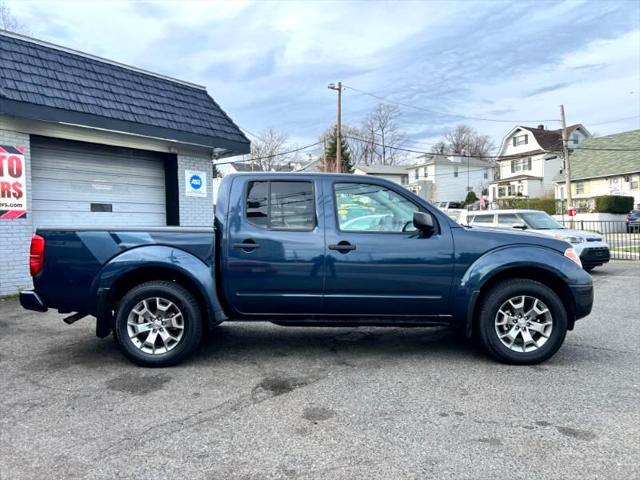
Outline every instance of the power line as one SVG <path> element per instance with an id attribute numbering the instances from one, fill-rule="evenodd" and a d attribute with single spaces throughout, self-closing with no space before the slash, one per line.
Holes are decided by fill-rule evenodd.
<path id="1" fill-rule="evenodd" d="M 558 122 L 558 119 L 519 120 L 487 118 L 463 115 L 438 111 L 414 105 L 388 99 L 387 97 L 382 96 L 369 92 L 367 92 L 351 86 L 343 85 L 343 88 L 352 90 L 357 92 L 377 99 L 387 103 L 414 109 L 430 113 L 436 115 L 454 117 L 463 119 L 492 122 L 501 123 L 517 123 L 554 122 Z"/>
<path id="2" fill-rule="evenodd" d="M 213 163 L 216 165 L 221 165 L 235 163 L 239 163 L 254 162 L 262 160 L 270 159 L 276 157 L 290 154 L 298 152 L 318 145 L 323 142 L 319 141 L 318 142 L 293 149 L 288 151 L 275 153 L 270 155 L 245 159 L 233 160 L 218 162 Z"/>
<path id="3" fill-rule="evenodd" d="M 632 116 L 615 119 L 609 120 L 601 122 L 595 123 L 589 123 L 589 126 L 597 125 L 601 125 L 605 124 L 614 123 L 626 120 L 635 119 L 637 119 L 636 118 L 640 120 L 640 115 L 636 115 Z"/>

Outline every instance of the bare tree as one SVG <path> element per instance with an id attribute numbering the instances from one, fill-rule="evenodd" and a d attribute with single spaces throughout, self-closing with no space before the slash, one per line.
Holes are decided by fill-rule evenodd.
<path id="1" fill-rule="evenodd" d="M 17 19 L 12 13 L 11 10 L 4 2 L 0 1 L 0 29 L 1 29 L 17 33 L 29 34 L 30 33 L 26 27 L 20 22 Z"/>
<path id="2" fill-rule="evenodd" d="M 401 129 L 398 122 L 400 115 L 400 110 L 396 105 L 380 104 L 366 117 L 364 124 L 363 129 L 375 139 L 374 143 L 375 147 L 375 151 L 371 155 L 372 163 L 380 163 L 383 165 L 392 165 L 398 162 L 404 155 L 394 147 L 398 146 L 406 139 L 406 135 Z"/>
<path id="3" fill-rule="evenodd" d="M 289 138 L 287 134 L 278 132 L 270 128 L 260 135 L 257 140 L 252 141 L 250 157 L 261 170 L 266 171 L 272 171 L 276 165 L 284 163 L 285 159 L 283 153 L 291 149 L 287 142 Z"/>
<path id="4" fill-rule="evenodd" d="M 490 156 L 495 147 L 495 145 L 489 136 L 479 134 L 476 130 L 469 126 L 465 125 L 459 125 L 444 136 L 444 149 L 444 153 L 464 154 L 479 157 L 485 157 Z M 443 146 L 436 144 L 440 147 Z"/>

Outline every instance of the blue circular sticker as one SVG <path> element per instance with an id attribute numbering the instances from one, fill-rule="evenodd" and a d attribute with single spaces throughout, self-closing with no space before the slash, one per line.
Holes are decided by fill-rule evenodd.
<path id="1" fill-rule="evenodd" d="M 197 190 L 201 188 L 203 183 L 201 177 L 198 175 L 192 175 L 190 178 L 189 182 L 191 187 L 195 190 Z"/>

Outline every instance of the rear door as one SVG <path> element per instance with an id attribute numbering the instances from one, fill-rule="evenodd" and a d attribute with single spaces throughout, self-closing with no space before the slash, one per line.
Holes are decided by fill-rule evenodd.
<path id="1" fill-rule="evenodd" d="M 320 183 L 310 180 L 302 180 L 290 175 L 274 177 L 258 176 L 240 176 L 235 179 L 231 189 L 230 207 L 226 223 L 227 233 L 224 248 L 226 252 L 223 259 L 225 293 L 237 316 L 270 316 L 274 318 L 320 314 L 322 302 L 324 250 L 325 245 Z"/>
<path id="2" fill-rule="evenodd" d="M 361 180 L 354 177 L 353 181 L 325 179 L 325 220 L 327 227 L 327 257 L 325 289 L 325 314 L 343 317 L 431 317 L 447 313 L 452 308 L 448 304 L 451 285 L 453 263 L 453 242 L 448 223 L 436 221 L 437 231 L 428 237 L 415 230 L 412 223 L 413 212 L 426 210 L 409 197 L 402 187 L 392 188 L 387 184 Z"/>

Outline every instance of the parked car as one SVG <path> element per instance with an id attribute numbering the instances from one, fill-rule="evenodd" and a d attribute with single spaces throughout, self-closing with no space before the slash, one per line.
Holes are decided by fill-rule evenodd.
<path id="1" fill-rule="evenodd" d="M 480 212 L 464 212 L 459 222 L 469 225 L 507 229 L 515 229 L 542 234 L 566 241 L 572 245 L 578 255 L 585 270 L 590 271 L 594 268 L 610 261 L 610 254 L 609 247 L 600 234 L 584 231 L 568 229 L 544 211 L 516 209 L 496 210 Z"/>
<path id="2" fill-rule="evenodd" d="M 29 261 L 35 289 L 20 292 L 22 307 L 40 312 L 52 308 L 71 315 L 64 320 L 70 324 L 89 314 L 96 317 L 96 334 L 102 338 L 112 332 L 121 350 L 130 360 L 144 366 L 169 366 L 184 360 L 197 348 L 204 331 L 224 322 L 267 320 L 282 326 L 452 326 L 468 336 L 477 336 L 488 353 L 499 361 L 515 364 L 532 364 L 546 360 L 558 350 L 575 321 L 591 313 L 593 297 L 592 279 L 582 268 L 576 251 L 567 242 L 546 236 L 492 229 L 464 228 L 437 209 L 399 185 L 383 179 L 327 174 L 247 174 L 226 175 L 220 186 L 214 228 L 38 228 L 32 241 Z M 385 217 L 353 226 L 355 212 L 369 217 L 372 211 Z M 350 218 L 340 216 L 348 203 Z"/>
<path id="3" fill-rule="evenodd" d="M 445 211 L 451 209 L 460 209 L 464 208 L 464 203 L 462 202 L 448 202 L 444 201 L 446 202 L 435 202 L 432 204 L 441 210 Z"/>
<path id="4" fill-rule="evenodd" d="M 625 217 L 626 227 L 627 233 L 640 232 L 640 210 L 633 210 Z"/>

